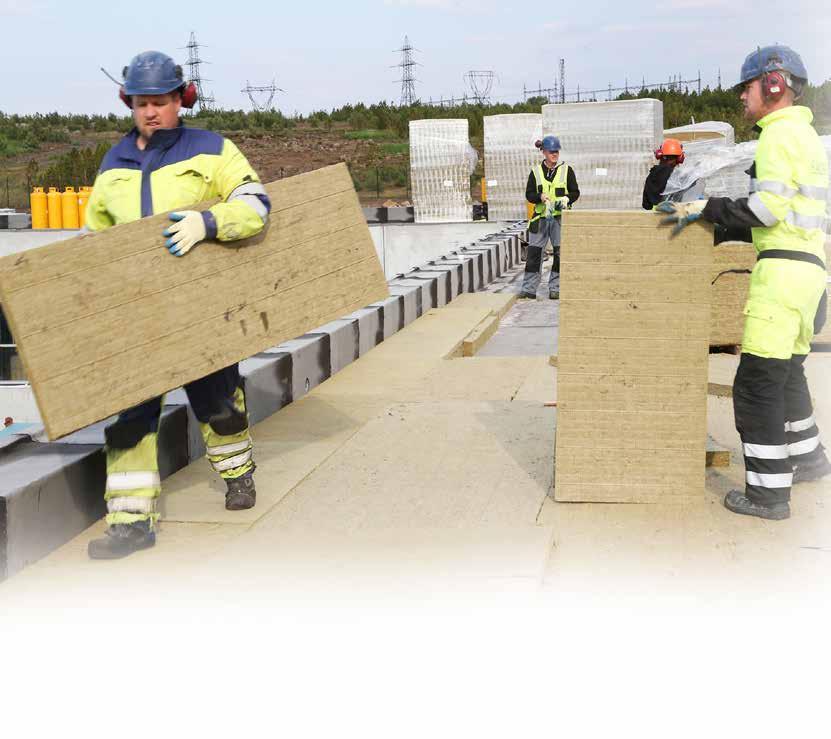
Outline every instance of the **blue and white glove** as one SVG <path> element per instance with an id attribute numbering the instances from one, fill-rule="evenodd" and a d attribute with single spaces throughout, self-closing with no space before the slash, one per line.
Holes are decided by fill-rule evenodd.
<path id="1" fill-rule="evenodd" d="M 656 211 L 665 214 L 669 214 L 669 217 L 664 218 L 660 221 L 660 225 L 674 225 L 672 230 L 671 237 L 677 236 L 687 225 L 701 218 L 701 213 L 707 204 L 708 200 L 703 199 L 690 202 L 679 202 L 663 201 L 656 206 Z"/>
<path id="2" fill-rule="evenodd" d="M 207 234 L 206 228 L 202 213 L 197 211 L 172 212 L 169 217 L 175 223 L 163 231 L 163 236 L 169 237 L 165 245 L 173 256 L 183 256 L 195 246 L 206 238 Z"/>

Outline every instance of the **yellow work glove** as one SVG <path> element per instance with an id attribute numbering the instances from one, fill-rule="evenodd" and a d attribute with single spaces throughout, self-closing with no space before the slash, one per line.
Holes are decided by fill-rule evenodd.
<path id="1" fill-rule="evenodd" d="M 164 230 L 163 236 L 171 237 L 164 243 L 172 255 L 182 256 L 206 238 L 207 232 L 202 213 L 195 211 L 172 212 L 169 217 L 175 223 Z"/>
<path id="2" fill-rule="evenodd" d="M 669 217 L 662 219 L 659 225 L 674 225 L 671 236 L 675 236 L 688 225 L 701 217 L 701 213 L 707 204 L 708 200 L 703 199 L 687 202 L 678 202 L 664 201 L 656 206 L 656 211 L 663 214 L 669 214 Z"/>

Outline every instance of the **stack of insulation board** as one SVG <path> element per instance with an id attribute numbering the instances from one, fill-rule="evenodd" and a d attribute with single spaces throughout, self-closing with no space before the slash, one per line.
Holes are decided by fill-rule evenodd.
<path id="1" fill-rule="evenodd" d="M 704 494 L 708 355 L 710 324 L 710 274 L 713 244 L 712 226 L 699 222 L 691 225 L 670 242 L 669 232 L 652 213 L 567 211 L 564 215 L 561 267 L 560 329 L 558 354 L 555 500 L 579 502 L 657 502 Z"/>
<path id="2" fill-rule="evenodd" d="M 710 344 L 716 346 L 739 345 L 742 341 L 744 322 L 743 310 L 749 290 L 750 276 L 747 272 L 733 272 L 732 270 L 752 270 L 756 261 L 756 250 L 752 244 L 744 242 L 725 242 L 713 247 L 713 260 L 711 274 L 711 315 Z"/>
<path id="3" fill-rule="evenodd" d="M 415 220 L 422 223 L 457 222 L 472 221 L 472 201 L 470 192 L 471 150 L 468 138 L 468 119 L 412 120 L 409 125 L 411 181 Z"/>
<path id="4" fill-rule="evenodd" d="M 575 171 L 581 195 L 575 209 L 600 209 L 604 208 L 641 209 L 644 182 L 651 166 L 655 163 L 654 151 L 661 144 L 663 133 L 663 104 L 651 98 L 625 101 L 559 104 L 544 105 L 542 109 L 544 134 L 559 136 L 562 146 L 561 161 L 568 163 Z"/>
<path id="5" fill-rule="evenodd" d="M 744 242 L 725 242 L 713 247 L 711 302 L 711 324 L 710 345 L 741 345 L 745 318 L 743 312 L 749 291 L 750 275 L 745 272 L 731 272 L 730 270 L 752 270 L 756 262 L 756 250 L 752 244 Z M 827 323 L 813 339 L 814 344 L 831 344 L 831 324 Z M 826 265 L 831 265 L 831 240 L 827 240 L 825 246 Z"/>
<path id="6" fill-rule="evenodd" d="M 484 117 L 485 172 L 489 220 L 523 220 L 527 215 L 525 193 L 528 177 L 532 167 L 542 159 L 541 154 L 534 143 L 542 138 L 542 114 L 505 114 Z"/>
<path id="7" fill-rule="evenodd" d="M 735 134 L 733 126 L 729 123 L 717 121 L 707 121 L 671 128 L 664 131 L 664 138 L 675 138 L 683 142 L 685 149 L 689 143 L 707 141 L 712 141 L 722 144 L 731 145 L 735 144 Z"/>

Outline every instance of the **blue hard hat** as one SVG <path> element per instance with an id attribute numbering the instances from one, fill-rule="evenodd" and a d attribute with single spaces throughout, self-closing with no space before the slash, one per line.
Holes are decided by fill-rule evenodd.
<path id="1" fill-rule="evenodd" d="M 558 137 L 554 136 L 545 136 L 542 141 L 541 145 L 541 149 L 544 151 L 556 152 L 560 151 L 561 147 L 560 141 Z"/>
<path id="2" fill-rule="evenodd" d="M 747 56 L 742 66 L 740 76 L 740 84 L 744 84 L 769 72 L 778 71 L 783 71 L 800 80 L 807 81 L 808 77 L 806 68 L 800 56 L 789 47 L 782 45 L 772 45 L 757 49 Z"/>
<path id="3" fill-rule="evenodd" d="M 129 96 L 140 95 L 156 95 L 165 94 L 182 87 L 184 83 L 182 68 L 176 64 L 172 58 L 158 51 L 146 51 L 135 56 L 127 67 L 123 69 L 124 85 L 124 93 Z"/>

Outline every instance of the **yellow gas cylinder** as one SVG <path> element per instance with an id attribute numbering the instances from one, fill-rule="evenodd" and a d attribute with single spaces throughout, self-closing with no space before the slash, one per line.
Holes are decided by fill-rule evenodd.
<path id="1" fill-rule="evenodd" d="M 50 187 L 47 194 L 48 214 L 48 228 L 53 229 L 58 229 L 62 228 L 62 214 L 61 195 L 56 187 Z"/>
<path id="2" fill-rule="evenodd" d="M 48 214 L 47 195 L 42 187 L 34 187 L 33 191 L 30 196 L 30 202 L 32 218 L 32 229 L 45 229 L 49 227 L 48 218 Z"/>
<path id="3" fill-rule="evenodd" d="M 79 191 L 77 196 L 78 210 L 78 217 L 79 227 L 82 228 L 85 226 L 85 211 L 91 194 L 92 188 L 87 186 L 82 186 Z"/>
<path id="4" fill-rule="evenodd" d="M 527 202 L 526 204 L 527 218 L 529 220 L 533 217 L 535 205 L 532 203 Z"/>
<path id="5" fill-rule="evenodd" d="M 65 229 L 79 229 L 78 197 L 73 187 L 67 186 L 61 195 L 62 217 L 62 227 Z"/>

